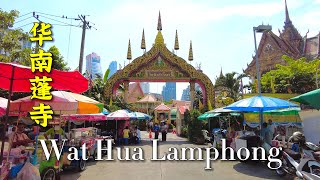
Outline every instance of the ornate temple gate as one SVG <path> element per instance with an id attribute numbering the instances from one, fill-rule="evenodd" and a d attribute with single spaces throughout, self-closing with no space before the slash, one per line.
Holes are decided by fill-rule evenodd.
<path id="1" fill-rule="evenodd" d="M 135 59 L 121 70 L 118 70 L 106 83 L 104 92 L 106 96 L 111 98 L 116 96 L 116 91 L 119 85 L 122 83 L 124 84 L 124 99 L 127 103 L 128 95 L 129 83 L 132 82 L 190 82 L 190 100 L 193 104 L 195 97 L 195 83 L 199 84 L 203 93 L 203 104 L 207 107 L 214 105 L 214 87 L 210 79 L 201 71 L 197 70 L 185 60 L 168 50 L 165 44 L 161 31 L 162 29 L 161 24 L 161 20 L 159 20 L 158 25 L 158 33 L 156 37 L 155 42 L 150 50 L 146 52 L 141 56 Z M 191 104 L 191 109 L 193 106 Z M 130 54 L 131 57 L 131 51 Z"/>

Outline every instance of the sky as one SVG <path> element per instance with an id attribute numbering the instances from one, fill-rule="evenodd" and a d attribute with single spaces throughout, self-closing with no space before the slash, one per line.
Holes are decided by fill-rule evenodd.
<path id="1" fill-rule="evenodd" d="M 37 12 L 41 21 L 48 23 L 52 23 L 54 43 L 46 43 L 44 49 L 48 49 L 51 45 L 56 45 L 71 69 L 77 68 L 79 63 L 81 37 L 82 29 L 78 26 L 80 22 L 75 20 L 62 18 L 62 15 L 72 18 L 76 18 L 80 15 L 89 15 L 85 17 L 95 29 L 87 30 L 85 43 L 84 56 L 94 52 L 101 56 L 102 72 L 106 71 L 110 62 L 115 60 L 123 65 L 129 63 L 126 58 L 129 38 L 131 40 L 132 58 L 140 57 L 143 52 L 140 48 L 142 31 L 144 28 L 147 48 L 148 51 L 156 38 L 158 14 L 161 11 L 162 33 L 167 47 L 170 51 L 174 46 L 175 31 L 178 31 L 180 50 L 178 50 L 177 55 L 187 60 L 190 41 L 192 41 L 194 60 L 191 65 L 201 64 L 203 72 L 208 75 L 213 84 L 221 69 L 225 73 L 234 71 L 240 73 L 251 62 L 254 52 L 253 27 L 263 23 L 272 25 L 274 34 L 279 34 L 278 29 L 283 30 L 285 15 L 285 5 L 284 0 L 270 0 L 266 1 L 256 0 L 200 0 L 129 0 L 109 1 L 98 0 L 94 1 L 80 0 L 56 0 L 49 4 L 39 0 L 28 1 L 12 0 L 1 2 L 1 9 L 7 11 L 14 9 L 18 10 L 23 17 L 18 18 L 14 27 L 29 31 L 36 20 L 30 12 Z M 303 37 L 309 29 L 308 37 L 315 36 L 320 32 L 320 0 L 287 0 L 290 18 Z M 187 87 L 188 83 L 177 83 L 177 98 L 181 98 L 182 90 Z M 151 91 L 161 93 L 163 83 L 151 83 Z M 258 43 L 261 36 L 257 34 Z M 76 26 L 66 25 L 71 24 Z"/>

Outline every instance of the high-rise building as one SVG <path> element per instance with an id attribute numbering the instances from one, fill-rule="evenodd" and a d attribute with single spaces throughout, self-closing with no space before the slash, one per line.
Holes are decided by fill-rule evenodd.
<path id="1" fill-rule="evenodd" d="M 173 99 L 176 99 L 176 82 L 166 82 L 165 86 L 163 86 L 162 94 L 164 101 L 169 101 Z"/>
<path id="2" fill-rule="evenodd" d="M 86 56 L 86 74 L 87 72 L 89 76 L 90 75 L 92 79 L 98 78 L 96 77 L 99 76 L 102 78 L 103 78 L 103 76 L 101 68 L 100 60 L 100 56 L 99 56 L 95 53 L 93 51 L 93 53 Z"/>
<path id="3" fill-rule="evenodd" d="M 150 84 L 147 82 L 143 82 L 139 84 L 141 84 L 142 91 L 143 89 L 144 94 L 146 94 L 150 93 Z"/>
<path id="4" fill-rule="evenodd" d="M 117 72 L 117 61 L 113 61 L 109 64 L 109 68 L 108 68 L 110 71 L 108 77 L 108 79 L 114 74 Z"/>
<path id="5" fill-rule="evenodd" d="M 188 86 L 185 90 L 184 88 L 181 98 L 181 100 L 185 101 L 189 101 L 190 99 L 190 86 Z"/>
<path id="6" fill-rule="evenodd" d="M 190 84 L 185 90 L 184 88 L 181 98 L 181 100 L 186 101 L 190 101 Z M 199 84 L 196 83 L 195 86 L 195 90 L 197 91 L 201 91 L 201 89 L 199 85 Z"/>

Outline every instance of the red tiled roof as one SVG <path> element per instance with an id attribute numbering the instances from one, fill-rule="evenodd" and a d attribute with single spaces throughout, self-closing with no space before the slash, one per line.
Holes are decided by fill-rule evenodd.
<path id="1" fill-rule="evenodd" d="M 178 107 L 180 114 L 184 114 L 186 110 L 190 110 L 189 106 L 180 106 Z"/>
<path id="2" fill-rule="evenodd" d="M 170 111 L 170 108 L 163 103 L 161 104 L 154 109 L 157 111 Z"/>
<path id="3" fill-rule="evenodd" d="M 150 103 L 157 102 L 156 98 L 154 96 L 150 94 L 147 95 L 138 101 L 138 102 L 143 103 Z"/>

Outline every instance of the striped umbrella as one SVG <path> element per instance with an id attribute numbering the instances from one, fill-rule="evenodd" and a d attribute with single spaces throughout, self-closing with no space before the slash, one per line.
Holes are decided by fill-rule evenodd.
<path id="1" fill-rule="evenodd" d="M 116 111 L 111 113 L 107 115 L 107 120 L 130 120 L 130 118 L 129 113 L 125 110 L 118 110 Z"/>
<path id="2" fill-rule="evenodd" d="M 129 115 L 131 120 L 150 120 L 151 118 L 152 117 L 144 113 L 138 112 L 132 112 L 127 114 Z"/>

